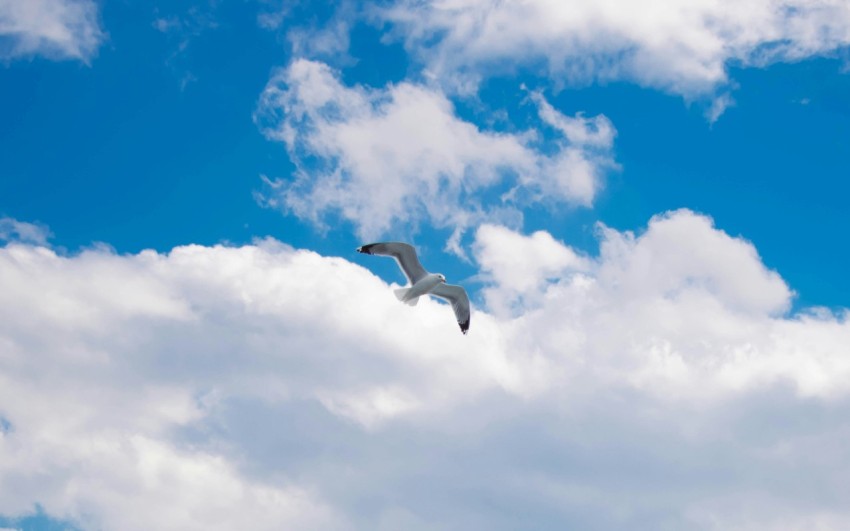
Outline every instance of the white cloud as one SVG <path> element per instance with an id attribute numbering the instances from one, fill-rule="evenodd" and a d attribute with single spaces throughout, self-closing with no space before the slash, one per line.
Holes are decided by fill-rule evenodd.
<path id="1" fill-rule="evenodd" d="M 586 0 L 567 2 L 548 0 L 513 1 L 487 0 L 400 0 L 379 12 L 381 17 L 396 24 L 397 33 L 424 62 L 435 77 L 462 85 L 486 75 L 542 63 L 553 78 L 575 82 L 626 80 L 690 97 L 709 95 L 728 82 L 728 65 L 762 66 L 777 61 L 793 61 L 830 52 L 850 44 L 850 6 L 845 0 L 677 0 L 661 2 L 624 2 L 620 0 Z"/>
<path id="2" fill-rule="evenodd" d="M 96 54 L 98 48 L 105 37 L 100 25 L 97 4 L 92 0 L 0 0 L 0 59 L 6 60 L 39 55 L 54 59 L 75 59 L 87 62 Z"/>
<path id="3" fill-rule="evenodd" d="M 442 228 L 449 227 L 461 231 L 484 219 L 517 224 L 521 208 L 531 202 L 545 201 L 590 206 L 599 191 L 603 172 L 615 166 L 611 153 L 615 131 L 609 120 L 602 115 L 591 118 L 565 116 L 555 109 L 539 94 L 532 94 L 542 121 L 557 134 L 545 153 L 543 135 L 539 130 L 518 134 L 487 131 L 458 117 L 451 102 L 438 90 L 406 82 L 380 89 L 344 86 L 333 71 L 323 64 L 299 59 L 273 77 L 261 97 L 257 115 L 268 137 L 284 142 L 297 168 L 294 182 L 271 181 L 273 192 L 266 197 L 270 204 L 282 206 L 298 216 L 320 224 L 329 212 L 353 223 L 361 237 L 368 239 L 423 221 Z"/>
<path id="4" fill-rule="evenodd" d="M 633 235 L 602 228 L 604 236 L 601 252 L 604 265 L 598 273 L 606 283 L 617 288 L 626 298 L 634 300 L 646 293 L 675 297 L 693 289 L 708 292 L 731 308 L 748 313 L 773 315 L 781 313 L 789 308 L 791 293 L 777 273 L 767 270 L 761 263 L 754 247 L 749 243 L 729 236 L 712 228 L 710 219 L 683 210 L 651 219 L 647 232 L 637 239 Z"/>
<path id="5" fill-rule="evenodd" d="M 777 273 L 764 268 L 753 245 L 714 229 L 709 219 L 684 210 L 655 217 L 641 236 L 600 227 L 600 256 L 593 262 L 541 232 L 525 237 L 502 228 L 485 226 L 477 232 L 475 254 L 486 277 L 495 281 L 482 292 L 489 306 L 497 310 L 508 308 L 521 315 L 515 319 L 538 334 L 529 344 L 556 354 L 562 360 L 624 379 L 648 392 L 668 396 L 705 398 L 782 382 L 792 385 L 800 395 L 830 398 L 850 391 L 834 377 L 848 374 L 850 362 L 841 346 L 850 333 L 845 314 L 837 318 L 817 308 L 793 317 L 785 317 L 793 294 Z"/>
<path id="6" fill-rule="evenodd" d="M 0 220 L 0 241 L 20 241 L 42 245 L 46 244 L 47 240 L 50 236 L 50 231 L 43 225 L 17 221 L 15 219 L 3 216 Z"/>
<path id="7" fill-rule="evenodd" d="M 284 0 L 261 0 L 257 23 L 263 29 L 282 33 L 289 46 L 292 57 L 309 57 L 313 59 L 325 58 L 333 61 L 337 64 L 343 63 L 352 64 L 353 60 L 348 54 L 350 43 L 350 33 L 353 26 L 362 21 L 363 16 L 361 3 L 354 0 L 339 0 L 332 2 L 303 2 Z"/>
<path id="8" fill-rule="evenodd" d="M 711 220 L 686 210 L 656 216 L 639 235 L 600 227 L 600 256 L 585 256 L 542 232 L 526 236 L 491 224 L 478 229 L 473 252 L 489 285 L 482 293 L 494 312 L 475 306 L 469 336 L 460 335 L 447 306 L 425 299 L 415 309 L 398 304 L 386 283 L 350 261 L 291 248 L 271 240 L 240 248 L 184 246 L 165 254 L 116 255 L 102 248 L 67 257 L 31 244 L 12 243 L 0 249 L 0 414 L 6 427 L 0 435 L 0 514 L 18 516 L 40 504 L 48 514 L 91 528 L 128 529 L 234 528 L 249 520 L 256 529 L 514 529 L 518 527 L 602 529 L 769 529 L 784 521 L 801 528 L 841 528 L 850 522 L 846 413 L 850 398 L 850 324 L 845 316 L 814 309 L 790 317 L 786 312 L 793 293 L 777 274 L 764 266 L 752 244 L 713 228 Z"/>
<path id="9" fill-rule="evenodd" d="M 538 302 L 545 293 L 548 282 L 561 279 L 571 273 L 587 271 L 590 267 L 590 260 L 555 240 L 548 232 L 538 231 L 528 237 L 500 226 L 484 224 L 477 229 L 475 244 L 475 256 L 482 269 L 482 278 L 494 286 L 483 291 L 489 308 L 501 315 L 510 314 L 512 308 L 520 311 L 533 304 L 532 297 Z"/>
<path id="10" fill-rule="evenodd" d="M 267 242 L 255 247 L 234 248 L 188 246 L 164 256 L 148 251 L 132 256 L 116 256 L 103 249 L 64 258 L 45 248 L 13 243 L 0 250 L 0 414 L 9 427 L 0 437 L 0 489 L 9 494 L 0 499 L 0 514 L 21 515 L 39 503 L 50 515 L 79 522 L 85 528 L 136 529 L 231 529 L 248 520 L 256 529 L 346 529 L 314 484 L 320 479 L 311 472 L 303 477 L 278 469 L 257 478 L 238 468 L 244 448 L 210 438 L 213 415 L 238 400 L 276 405 L 310 401 L 348 419 L 334 425 L 338 430 L 353 424 L 369 428 L 396 417 L 502 382 L 507 389 L 522 387 L 521 374 L 505 356 L 465 353 L 462 335 L 440 336 L 421 344 L 410 344 L 406 331 L 418 327 L 421 315 L 431 331 L 457 329 L 451 312 L 431 301 L 418 305 L 423 313 L 399 316 L 397 303 L 385 284 L 356 265 Z M 182 442 L 176 436 L 179 430 L 201 430 L 201 443 Z M 462 358 L 451 377 L 436 379 L 446 360 Z M 373 300 L 373 309 L 352 320 L 352 305 Z M 482 317 L 478 325 L 486 331 L 489 320 Z"/>

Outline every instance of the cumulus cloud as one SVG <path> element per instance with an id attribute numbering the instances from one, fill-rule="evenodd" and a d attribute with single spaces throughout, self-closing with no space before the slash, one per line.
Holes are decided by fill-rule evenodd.
<path id="1" fill-rule="evenodd" d="M 75 59 L 87 62 L 96 54 L 98 48 L 105 37 L 100 25 L 97 4 L 92 0 L 0 0 L 0 59 L 7 60 L 38 55 L 53 59 Z"/>
<path id="2" fill-rule="evenodd" d="M 850 45 L 850 6 L 842 0 L 682 0 L 648 3 L 631 3 L 618 0 L 587 0 L 567 2 L 544 0 L 518 1 L 482 0 L 433 1 L 398 0 L 380 12 L 382 18 L 395 24 L 407 47 L 421 58 L 435 77 L 452 80 L 457 86 L 493 73 L 503 73 L 520 65 L 543 65 L 553 78 L 576 82 L 626 80 L 690 97 L 711 95 L 728 81 L 728 65 L 758 66 L 822 55 Z"/>
<path id="3" fill-rule="evenodd" d="M 0 485 L 9 495 L 0 500 L 0 514 L 19 515 L 39 504 L 47 513 L 95 529 L 231 529 L 248 520 L 256 529 L 333 529 L 341 526 L 313 471 L 302 475 L 279 468 L 254 476 L 236 466 L 245 461 L 256 464 L 256 457 L 215 436 L 215 414 L 244 401 L 248 410 L 265 405 L 316 404 L 341 418 L 331 426 L 344 431 L 350 424 L 369 430 L 388 420 L 502 382 L 509 389 L 522 387 L 522 375 L 505 355 L 464 352 L 462 336 L 435 334 L 432 342 L 411 343 L 405 331 L 424 326 L 433 332 L 455 328 L 452 313 L 430 301 L 420 305 L 423 313 L 397 316 L 397 302 L 382 281 L 354 264 L 269 242 L 242 248 L 183 246 L 164 256 L 150 251 L 122 257 L 101 249 L 65 258 L 45 248 L 13 242 L 0 251 L 0 389 L 0 413 L 7 427 L 0 437 Z M 436 378 L 450 358 L 458 359 L 453 376 Z M 372 312 L 352 312 L 354 305 L 371 304 Z M 297 430 L 285 437 L 304 445 Z"/>
<path id="4" fill-rule="evenodd" d="M 414 308 L 399 305 L 385 282 L 348 260 L 294 249 L 270 239 L 241 247 L 181 246 L 166 254 L 149 251 L 127 256 L 96 248 L 68 257 L 32 243 L 11 243 L 0 249 L 0 488 L 0 514 L 19 517 L 39 504 L 46 513 L 91 529 L 227 529 L 249 520 L 256 529 L 514 529 L 518 527 L 604 529 L 769 529 L 788 522 L 799 528 L 843 528 L 850 522 L 845 413 L 850 402 L 850 325 L 846 316 L 815 309 L 789 316 L 791 289 L 759 259 L 753 244 L 718 230 L 709 218 L 683 210 L 656 216 L 639 234 L 599 227 L 600 255 L 587 257 L 543 232 L 527 235 L 491 224 L 477 230 L 473 250 L 486 282 L 468 337 L 458 334 L 449 308 L 427 299 Z"/>
<path id="5" fill-rule="evenodd" d="M 485 274 L 497 281 L 482 293 L 492 308 L 522 306 L 518 320 L 535 331 L 550 330 L 536 340 L 549 342 L 546 350 L 582 364 L 591 362 L 595 369 L 624 376 L 623 369 L 629 365 L 627 380 L 650 392 L 707 397 L 779 382 L 790 384 L 802 395 L 826 398 L 847 392 L 827 375 L 850 371 L 850 360 L 840 346 L 849 332 L 845 313 L 837 317 L 816 308 L 793 317 L 785 317 L 794 294 L 777 273 L 763 266 L 753 245 L 714 229 L 710 219 L 684 210 L 653 218 L 645 232 L 638 236 L 600 226 L 600 256 L 592 262 L 540 232 L 532 236 L 516 249 L 533 249 L 533 256 L 539 256 L 537 269 L 525 267 L 522 260 L 505 255 L 502 249 L 521 236 L 504 229 L 483 226 L 478 232 L 476 256 Z M 801 334 L 813 334 L 803 340 Z"/>
<path id="6" fill-rule="evenodd" d="M 482 279 L 493 286 L 484 290 L 489 309 L 503 315 L 510 314 L 512 308 L 521 312 L 543 296 L 549 282 L 558 281 L 570 273 L 588 271 L 592 261 L 557 241 L 547 231 L 537 231 L 528 237 L 501 226 L 486 224 L 477 229 L 474 247 L 477 261 L 482 267 Z"/>
<path id="7" fill-rule="evenodd" d="M 284 142 L 297 168 L 293 181 L 268 181 L 272 188 L 265 201 L 319 224 L 330 213 L 354 224 L 360 236 L 369 240 L 401 225 L 413 226 L 424 220 L 437 227 L 463 230 L 484 219 L 516 224 L 522 208 L 530 203 L 548 201 L 558 204 L 591 205 L 600 188 L 605 171 L 615 166 L 612 151 L 615 129 L 606 117 L 565 116 L 550 105 L 539 93 L 530 97 L 539 109 L 539 119 L 549 130 L 533 130 L 518 134 L 488 131 L 458 117 L 451 102 L 440 90 L 406 82 L 380 89 L 344 85 L 326 64 L 298 59 L 271 79 L 260 99 L 257 117 L 269 138 Z"/>

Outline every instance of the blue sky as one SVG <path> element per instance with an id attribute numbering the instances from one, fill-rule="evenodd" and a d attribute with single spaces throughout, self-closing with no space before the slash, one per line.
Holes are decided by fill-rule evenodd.
<path id="1" fill-rule="evenodd" d="M 826 490 L 784 511 L 790 522 L 838 529 L 850 516 L 827 489 L 843 483 L 824 462 L 797 473 L 792 464 L 816 448 L 841 461 L 847 452 L 820 442 L 846 428 L 846 309 L 849 299 L 846 201 L 850 191 L 850 9 L 841 1 L 703 2 L 644 7 L 617 2 L 353 2 L 202 1 L 0 0 L 0 231 L 6 263 L 4 313 L 18 315 L 55 342 L 10 324 L 2 329 L 0 369 L 24 398 L 57 387 L 47 368 L 57 361 L 72 374 L 41 408 L 0 395 L 1 442 L 15 448 L 36 444 L 31 470 L 0 463 L 0 491 L 42 470 L 44 484 L 28 479 L 16 499 L 0 505 L 1 524 L 26 528 L 125 528 L 157 500 L 137 467 L 115 480 L 104 470 L 47 459 L 69 439 L 68 463 L 85 463 L 106 448 L 132 447 L 130 461 L 154 455 L 188 473 L 175 480 L 175 506 L 204 513 L 204 504 L 186 493 L 202 484 L 235 483 L 250 501 L 239 506 L 256 527 L 482 529 L 532 522 L 534 528 L 710 528 L 718 523 L 772 528 L 771 513 L 795 493 L 766 487 L 761 478 L 773 473 L 783 482 L 810 481 Z M 457 330 L 437 303 L 403 317 L 395 336 L 379 339 L 399 309 L 383 297 L 401 277 L 391 262 L 355 255 L 358 244 L 385 239 L 413 241 L 429 267 L 468 287 L 475 306 L 471 337 L 441 337 Z M 121 389 L 147 389 L 158 413 L 142 424 L 119 421 L 86 392 L 77 404 L 88 420 L 60 430 L 48 406 L 100 381 L 127 411 L 146 411 Z M 316 286 L 322 271 L 337 271 L 347 303 L 302 302 L 281 277 Z M 749 478 L 739 493 L 766 492 L 747 509 L 726 496 L 739 487 L 732 473 L 714 477 L 698 463 L 714 455 Z M 782 409 L 819 418 L 801 428 L 745 427 Z M 163 529 L 211 525 L 176 514 L 142 522 Z M 346 458 L 355 463 L 345 483 L 371 478 L 361 498 L 328 478 L 344 474 Z M 668 423 L 681 423 L 667 457 L 651 452 Z M 412 487 L 414 480 L 458 482 L 444 497 Z M 647 423 L 622 417 L 619 403 L 634 396 Z M 289 500 L 285 512 L 264 505 L 264 495 Z M 420 439 L 438 450 L 397 450 Z M 772 444 L 788 449 L 788 461 L 776 462 Z M 462 368 L 440 352 L 471 356 Z M 275 459 L 274 445 L 290 448 L 293 458 Z M 117 496 L 81 495 L 77 484 Z M 509 519 L 502 505 L 512 501 L 519 511 Z M 454 471 L 450 463 L 469 457 L 473 463 Z M 484 419 L 464 428 L 461 414 Z M 211 495 L 225 505 L 233 500 L 220 490 Z M 584 454 L 582 461 L 559 452 L 559 447 Z M 293 432 L 270 427 L 280 416 Z M 326 328 L 302 327 L 327 316 Z M 652 484 L 655 498 L 633 491 Z M 538 443 L 523 442 L 523 432 L 536 433 Z M 349 436 L 351 448 L 328 441 Z M 747 465 L 763 449 L 765 463 Z"/>

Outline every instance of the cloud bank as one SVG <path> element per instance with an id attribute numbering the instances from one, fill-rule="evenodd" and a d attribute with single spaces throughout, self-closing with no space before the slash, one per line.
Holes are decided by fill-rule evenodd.
<path id="1" fill-rule="evenodd" d="M 516 1 L 486 0 L 398 0 L 380 11 L 377 18 L 395 24 L 398 39 L 403 39 L 408 49 L 423 62 L 433 78 L 460 88 L 474 84 L 483 76 L 508 73 L 519 67 L 540 69 L 557 80 L 578 83 L 624 80 L 690 97 L 709 96 L 728 83 L 728 67 L 734 65 L 761 67 L 770 63 L 794 61 L 826 54 L 850 45 L 850 6 L 842 0 L 681 0 L 635 4 L 616 0 L 587 0 L 564 2 L 545 0 Z"/>
<path id="2" fill-rule="evenodd" d="M 451 102 L 440 90 L 406 82 L 380 89 L 343 85 L 335 72 L 322 63 L 298 59 L 271 79 L 258 104 L 257 119 L 269 138 L 284 142 L 297 169 L 293 181 L 274 180 L 265 201 L 284 208 L 302 218 L 321 224 L 330 213 L 352 223 L 361 237 L 370 240 L 400 225 L 412 226 L 424 221 L 435 227 L 463 230 L 487 219 L 517 225 L 523 207 L 543 203 L 590 206 L 600 189 L 605 172 L 616 166 L 612 152 L 615 129 L 606 117 L 565 116 L 552 107 L 540 94 L 532 93 L 530 100 L 537 107 L 541 125 L 554 140 L 544 142 L 544 134 L 537 130 L 515 133 L 488 131 L 458 117 Z"/>
<path id="3" fill-rule="evenodd" d="M 86 62 L 93 58 L 105 36 L 100 26 L 97 4 L 92 0 L 0 0 L 0 60 L 9 60 L 30 57 L 38 55 L 57 60 L 74 59 Z"/>
<path id="4" fill-rule="evenodd" d="M 540 232 L 528 236 L 494 224 L 477 230 L 473 250 L 487 281 L 468 336 L 457 333 L 451 312 L 441 303 L 423 300 L 415 309 L 399 305 L 387 284 L 351 261 L 292 248 L 270 239 L 241 247 L 181 246 L 166 254 L 117 255 L 99 248 L 68 257 L 32 243 L 11 243 L 0 249 L 0 486 L 0 514 L 22 515 L 39 503 L 46 513 L 94 529 L 227 529 L 249 520 L 255 529 L 473 529 L 558 528 L 701 529 L 842 528 L 850 523 L 846 416 L 850 386 L 850 325 L 846 316 L 815 309 L 787 315 L 793 293 L 777 273 L 764 266 L 752 244 L 716 229 L 709 218 L 684 210 L 658 215 L 638 234 L 599 227 L 600 255 L 587 256 Z"/>

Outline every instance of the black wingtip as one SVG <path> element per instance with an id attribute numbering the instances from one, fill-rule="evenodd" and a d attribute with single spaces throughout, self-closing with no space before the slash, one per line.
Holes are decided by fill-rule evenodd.
<path id="1" fill-rule="evenodd" d="M 356 250 L 357 252 L 371 255 L 371 248 L 375 246 L 377 244 L 368 244 L 358 247 Z"/>
<path id="2" fill-rule="evenodd" d="M 461 331 L 465 336 L 468 332 L 470 321 L 468 318 L 467 320 L 463 322 L 459 322 L 459 324 Z"/>

